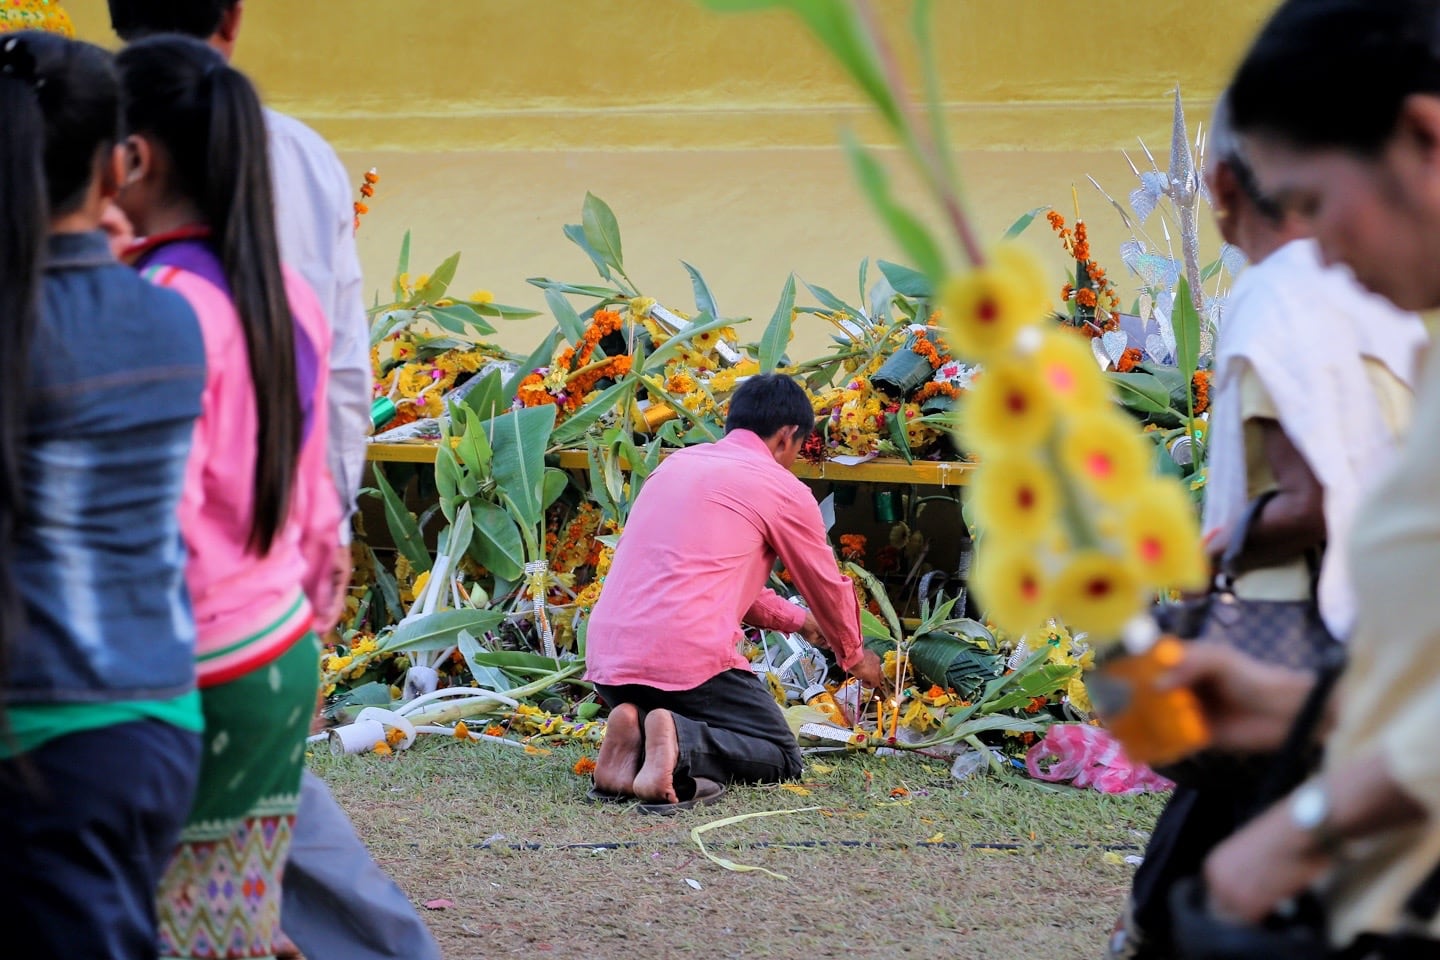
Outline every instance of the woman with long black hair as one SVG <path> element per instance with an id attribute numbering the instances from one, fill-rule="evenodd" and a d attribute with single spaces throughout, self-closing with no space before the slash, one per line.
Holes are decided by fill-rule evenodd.
<path id="1" fill-rule="evenodd" d="M 253 957 L 271 954 L 279 920 L 280 880 L 298 800 L 305 740 L 318 692 L 318 653 L 316 612 L 332 610 L 340 507 L 326 464 L 326 364 L 329 342 L 327 319 L 305 282 L 280 266 L 263 117 L 254 87 L 211 48 L 188 38 L 161 37 L 132 44 L 117 57 L 125 94 L 129 171 L 118 202 L 144 240 L 131 254 L 145 277 L 186 297 L 200 317 L 210 371 L 180 514 L 190 558 L 186 574 L 196 616 L 198 667 L 206 724 L 200 786 L 185 836 L 162 885 L 160 907 L 162 955 L 178 957 Z"/>
<path id="2" fill-rule="evenodd" d="M 205 354 L 196 316 L 180 296 L 150 286 L 113 258 L 99 223 L 121 179 L 118 153 L 120 88 L 111 55 L 96 47 L 38 33 L 0 34 L 0 325 L 6 341 L 0 352 L 0 704 L 0 924 L 13 955 L 34 958 L 112 957 L 139 960 L 156 956 L 155 890 L 185 821 L 198 773 L 202 719 L 195 683 L 193 620 L 186 596 L 177 509 L 205 377 Z"/>
<path id="3" fill-rule="evenodd" d="M 1440 351 L 1432 350 L 1419 377 L 1414 426 L 1397 462 L 1356 517 L 1349 564 L 1359 610 L 1347 668 L 1325 726 L 1326 759 L 1322 772 L 1217 848 L 1204 867 L 1210 900 L 1216 912 L 1245 922 L 1260 921 L 1306 888 L 1322 894 L 1331 942 L 1347 945 L 1364 933 L 1391 934 L 1405 927 L 1440 934 L 1440 807 L 1440 754 L 1434 743 L 1440 724 L 1440 591 Z M 1301 215 L 1312 230 L 1327 261 L 1347 264 L 1361 284 L 1407 310 L 1440 308 L 1440 3 L 1435 0 L 1288 0 L 1273 16 L 1242 63 L 1229 93 L 1233 122 L 1262 194 L 1280 210 Z M 1195 687 L 1209 706 L 1217 741 L 1239 748 L 1275 749 L 1312 681 L 1255 664 L 1224 650 L 1195 647 L 1173 680 Z M 1413 956 L 1434 956 L 1440 945 L 1430 940 Z"/>

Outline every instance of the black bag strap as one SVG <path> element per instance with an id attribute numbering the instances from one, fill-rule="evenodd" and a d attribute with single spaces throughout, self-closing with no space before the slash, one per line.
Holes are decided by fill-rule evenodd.
<path id="1" fill-rule="evenodd" d="M 1248 546 L 1253 531 L 1265 507 L 1280 491 L 1268 490 L 1256 496 L 1247 506 L 1235 531 L 1221 557 L 1217 579 L 1217 583 L 1221 590 L 1229 593 L 1239 578 L 1239 561 Z"/>
<path id="2" fill-rule="evenodd" d="M 1271 768 L 1257 797 L 1257 810 L 1267 808 L 1289 793 L 1311 771 L 1313 764 L 1313 746 L 1316 740 L 1316 733 L 1325 712 L 1330 696 L 1346 665 L 1344 648 L 1336 645 L 1323 654 L 1315 684 L 1309 692 Z"/>

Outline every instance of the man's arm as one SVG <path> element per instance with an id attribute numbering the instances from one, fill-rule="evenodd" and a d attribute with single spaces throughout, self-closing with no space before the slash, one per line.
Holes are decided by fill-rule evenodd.
<path id="1" fill-rule="evenodd" d="M 745 623 L 763 629 L 791 633 L 799 632 L 807 620 L 807 613 L 805 609 L 783 598 L 773 591 L 767 588 L 762 591 L 743 618 Z"/>
<path id="2" fill-rule="evenodd" d="M 834 554 L 828 542 L 819 507 L 807 490 L 792 497 L 771 523 L 770 544 L 784 563 L 799 591 L 806 601 L 841 667 L 851 672 L 864 658 L 859 612 L 853 583 L 839 572 Z"/>

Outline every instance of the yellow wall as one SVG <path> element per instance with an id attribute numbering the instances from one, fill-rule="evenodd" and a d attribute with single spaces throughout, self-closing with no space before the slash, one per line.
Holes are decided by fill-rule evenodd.
<path id="1" fill-rule="evenodd" d="M 561 224 L 576 221 L 587 188 L 608 200 L 620 217 L 630 273 L 647 291 L 684 307 L 690 299 L 681 257 L 702 268 L 725 312 L 767 317 L 788 271 L 848 294 L 862 256 L 897 257 L 861 199 L 834 144 L 843 124 L 875 143 L 885 141 L 842 76 L 786 14 L 715 16 L 687 0 L 250 0 L 237 63 L 252 73 L 272 105 L 304 118 L 332 140 L 354 177 L 374 165 L 384 177 L 358 240 L 372 287 L 386 285 L 404 229 L 414 230 L 416 266 L 424 269 L 455 250 L 464 250 L 459 282 L 464 291 L 486 286 L 504 301 L 540 306 L 542 299 L 523 279 L 537 275 L 590 280 L 590 264 L 560 234 Z M 1070 214 L 1070 184 L 1078 184 L 1097 252 L 1110 260 L 1125 234 L 1086 174 L 1122 197 L 1135 184 L 1119 150 L 1168 146 L 1171 90 L 1180 84 L 1196 122 L 1205 118 L 1219 84 L 1275 0 L 937 0 L 934 28 L 945 65 L 945 94 L 974 208 L 984 230 L 996 234 L 1027 209 L 1050 203 Z M 104 0 L 67 0 L 82 36 L 111 44 Z M 893 36 L 903 42 L 908 0 L 875 0 Z M 503 341 L 518 348 L 535 339 L 531 328 L 507 329 Z M 801 332 L 802 348 L 824 342 L 819 327 Z M 1032 241 L 1052 247 L 1037 228 Z"/>

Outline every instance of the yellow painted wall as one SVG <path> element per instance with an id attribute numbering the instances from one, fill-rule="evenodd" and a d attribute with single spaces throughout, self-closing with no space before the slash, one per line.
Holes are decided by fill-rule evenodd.
<path id="1" fill-rule="evenodd" d="M 724 312 L 767 317 L 788 272 L 848 294 L 863 256 L 896 257 L 896 251 L 865 206 L 834 143 L 845 124 L 876 144 L 885 140 L 845 80 L 787 14 L 718 16 L 684 0 L 250 0 L 237 63 L 253 75 L 272 105 L 305 119 L 332 140 L 354 177 L 374 165 L 384 177 L 358 240 L 371 287 L 386 285 L 404 229 L 414 230 L 416 267 L 423 270 L 455 250 L 464 250 L 459 285 L 490 288 L 504 301 L 540 306 L 542 299 L 523 279 L 538 275 L 590 280 L 589 262 L 560 235 L 561 224 L 576 221 L 586 189 L 606 198 L 621 220 L 630 275 L 650 292 L 684 308 L 690 301 L 681 257 L 704 270 Z M 1169 143 L 1170 93 L 1179 83 L 1197 121 L 1204 119 L 1219 85 L 1275 0 L 937 0 L 934 29 L 945 65 L 945 94 L 974 208 L 984 230 L 996 234 L 1027 209 L 1052 203 L 1069 215 L 1071 183 L 1079 185 L 1098 254 L 1111 260 L 1126 233 L 1085 178 L 1088 173 L 1122 197 L 1135 184 L 1119 150 L 1135 151 L 1138 136 L 1158 151 Z M 82 37 L 113 44 L 103 0 L 67 0 Z M 875 0 L 891 35 L 903 42 L 909 0 Z M 516 324 L 501 339 L 518 348 L 534 340 L 534 330 Z M 802 329 L 800 349 L 821 347 L 824 331 Z M 1031 240 L 1054 253 L 1038 228 Z"/>

